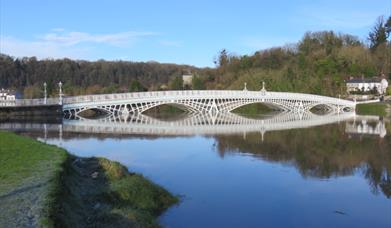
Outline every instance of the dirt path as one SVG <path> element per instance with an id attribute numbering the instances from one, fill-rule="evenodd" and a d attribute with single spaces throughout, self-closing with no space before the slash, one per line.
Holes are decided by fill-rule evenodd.
<path id="1" fill-rule="evenodd" d="M 39 221 L 41 217 L 44 206 L 45 200 L 48 193 L 48 189 L 49 181 L 47 177 L 44 177 L 39 180 L 29 181 L 18 187 L 18 188 L 0 195 L 0 227 L 39 227 Z"/>

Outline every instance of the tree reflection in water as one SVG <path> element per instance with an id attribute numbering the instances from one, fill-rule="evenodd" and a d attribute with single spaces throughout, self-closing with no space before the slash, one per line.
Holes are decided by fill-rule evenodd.
<path id="1" fill-rule="evenodd" d="M 125 119 L 111 117 L 98 120 L 81 119 L 77 120 L 64 120 L 62 124 L 22 123 L 0 123 L 0 129 L 20 131 L 25 131 L 36 137 L 41 137 L 45 142 L 47 137 L 59 137 L 61 142 L 62 138 L 82 138 L 94 135 L 98 138 L 115 137 L 121 138 L 134 137 L 146 137 L 150 138 L 203 135 L 215 138 L 217 150 L 221 157 L 231 153 L 249 153 L 263 160 L 282 163 L 296 167 L 304 177 L 319 178 L 329 178 L 339 176 L 346 176 L 361 172 L 367 180 L 374 194 L 383 193 L 387 198 L 391 198 L 391 140 L 390 131 L 391 125 L 388 119 L 383 119 L 376 116 L 359 116 L 349 113 L 344 115 L 320 116 L 311 114 L 295 115 L 285 113 L 268 117 L 264 119 L 253 119 L 231 114 L 220 115 L 211 117 L 207 115 L 192 115 L 176 120 L 164 120 L 142 115 L 131 116 Z M 44 132 L 43 136 L 34 135 L 38 130 L 40 134 Z"/>
<path id="2" fill-rule="evenodd" d="M 367 122 L 363 121 L 355 122 L 351 121 L 305 129 L 295 129 L 273 132 L 268 132 L 264 137 L 263 142 L 261 133 L 248 133 L 239 138 L 237 135 L 221 135 L 215 136 L 217 151 L 223 157 L 229 153 L 249 153 L 263 160 L 282 163 L 295 166 L 304 177 L 321 178 L 329 178 L 335 176 L 344 176 L 351 175 L 356 172 L 361 172 L 367 180 L 374 194 L 381 192 L 388 198 L 391 198 L 391 135 L 384 135 L 384 131 L 377 135 L 373 133 L 375 128 L 381 123 L 384 124 L 384 120 Z M 369 132 L 362 132 L 362 124 L 368 124 Z M 389 122 L 383 130 L 388 130 L 390 133 L 390 125 Z M 352 126 L 358 126 L 357 131 L 353 131 Z"/>

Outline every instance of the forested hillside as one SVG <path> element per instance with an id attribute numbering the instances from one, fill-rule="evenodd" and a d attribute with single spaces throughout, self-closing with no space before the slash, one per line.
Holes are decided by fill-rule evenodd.
<path id="1" fill-rule="evenodd" d="M 52 95 L 56 95 L 58 90 L 57 85 L 58 81 L 63 81 L 66 95 L 88 94 L 95 93 L 105 93 L 149 90 L 156 90 L 159 86 L 168 82 L 170 78 L 177 77 L 189 71 L 194 71 L 194 67 L 184 65 L 168 64 L 162 64 L 154 62 L 146 62 L 103 61 L 103 60 L 94 62 L 65 59 L 53 60 L 37 60 L 35 57 L 18 59 L 5 55 L 0 55 L 0 87 L 17 89 L 24 93 L 25 97 L 37 97 L 42 96 L 44 81 L 48 86 L 48 92 Z"/>
<path id="2" fill-rule="evenodd" d="M 376 22 L 373 28 L 369 33 L 368 40 L 363 41 L 352 35 L 336 33 L 332 31 L 308 32 L 298 43 L 259 51 L 252 55 L 237 56 L 222 49 L 216 61 L 217 66 L 213 83 L 209 86 L 217 88 L 229 88 L 236 89 L 243 88 L 243 84 L 247 81 L 247 88 L 255 90 L 260 89 L 262 80 L 266 82 L 266 88 L 278 91 L 289 91 L 304 92 L 337 96 L 339 94 L 343 95 L 346 91 L 344 80 L 351 76 L 358 77 L 371 77 L 385 75 L 389 80 L 391 76 L 391 44 L 390 40 L 391 24 L 391 16 L 386 22 L 381 16 Z"/>
<path id="3" fill-rule="evenodd" d="M 365 39 L 346 34 L 336 33 L 332 31 L 307 32 L 298 43 L 258 51 L 251 55 L 238 56 L 223 49 L 215 59 L 216 68 L 198 68 L 191 66 L 151 62 L 99 61 L 94 62 L 65 59 L 55 60 L 38 60 L 34 57 L 17 59 L 6 55 L 0 55 L 0 87 L 17 89 L 23 93 L 25 98 L 42 97 L 43 93 L 43 83 L 47 81 L 49 94 L 55 96 L 57 92 L 56 83 L 61 80 L 64 84 L 64 91 L 66 95 L 136 91 L 167 89 L 182 89 L 181 75 L 190 72 L 197 76 L 193 81 L 193 89 L 241 89 L 246 81 L 248 89 L 257 90 L 261 88 L 262 81 L 266 81 L 266 88 L 270 90 L 302 92 L 336 96 L 345 94 L 345 80 L 351 76 L 358 77 L 366 77 L 383 76 L 391 79 L 391 18 L 379 17 Z"/>

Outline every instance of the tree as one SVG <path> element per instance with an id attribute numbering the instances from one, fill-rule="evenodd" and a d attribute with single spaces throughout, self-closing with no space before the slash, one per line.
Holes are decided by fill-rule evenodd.
<path id="1" fill-rule="evenodd" d="M 130 85 L 129 88 L 129 92 L 141 92 L 146 91 L 146 88 L 137 80 L 133 80 Z"/>
<path id="2" fill-rule="evenodd" d="M 388 37 L 390 33 L 390 27 L 386 28 L 386 23 L 388 27 L 390 23 L 391 25 L 390 19 L 388 19 L 387 24 L 384 20 L 384 17 L 382 16 L 378 18 L 374 26 L 369 34 L 368 39 L 370 42 L 370 46 L 371 50 L 375 50 L 378 46 L 386 42 Z"/>
<path id="3" fill-rule="evenodd" d="M 170 80 L 169 84 L 169 88 L 173 90 L 182 90 L 183 88 L 183 80 L 181 76 L 175 76 Z"/>
<path id="4" fill-rule="evenodd" d="M 42 85 L 45 81 L 48 86 L 48 94 L 57 94 L 57 89 L 56 84 L 60 81 L 67 85 L 67 93 L 74 95 L 86 94 L 86 87 L 90 91 L 94 91 L 98 88 L 93 86 L 98 85 L 100 87 L 99 93 L 120 92 L 124 92 L 129 90 L 133 80 L 138 80 L 142 86 L 134 84 L 133 90 L 143 91 L 145 88 L 149 88 L 169 81 L 172 75 L 180 75 L 184 70 L 191 71 L 196 71 L 196 68 L 192 66 L 171 64 L 163 64 L 152 62 L 105 61 L 103 60 L 95 61 L 91 61 L 63 59 L 50 59 L 38 60 L 34 57 L 30 58 L 14 58 L 0 53 L 0 88 L 11 88 L 23 91 L 24 88 L 36 84 Z"/>
<path id="5" fill-rule="evenodd" d="M 205 87 L 202 80 L 196 75 L 194 75 L 192 79 L 192 89 L 195 90 L 201 90 L 205 89 Z"/>
<path id="6" fill-rule="evenodd" d="M 229 61 L 229 55 L 226 49 L 222 49 L 220 52 L 218 58 L 217 56 L 217 60 L 214 61 L 217 66 L 219 67 L 223 67 L 227 65 L 228 65 Z"/>
<path id="7" fill-rule="evenodd" d="M 25 87 L 23 93 L 23 98 L 28 99 L 34 98 L 38 98 L 42 97 L 43 93 L 42 91 L 43 89 L 39 87 L 40 86 L 36 84 L 34 85 Z"/>
<path id="8" fill-rule="evenodd" d="M 389 37 L 390 37 L 391 31 L 391 15 L 390 15 L 386 23 L 385 24 L 386 32 L 388 36 Z"/>

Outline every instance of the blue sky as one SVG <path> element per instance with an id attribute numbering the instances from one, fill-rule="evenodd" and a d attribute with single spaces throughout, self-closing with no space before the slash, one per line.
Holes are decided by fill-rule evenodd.
<path id="1" fill-rule="evenodd" d="M 194 1 L 162 0 L 127 1 L 113 0 L 66 0 L 60 1 L 38 0 L 0 0 L 0 52 L 17 57 L 24 56 L 36 56 L 40 58 L 64 58 L 93 60 L 102 59 L 110 60 L 153 61 L 187 64 L 198 66 L 213 66 L 213 59 L 223 47 L 236 54 L 250 54 L 262 49 L 297 42 L 306 31 L 332 30 L 352 34 L 364 40 L 378 16 L 391 14 L 391 0 L 332 0 L 322 1 L 308 0 L 286 1 L 279 0 L 269 1 L 242 0 L 238 1 L 223 1 L 201 0 Z"/>

